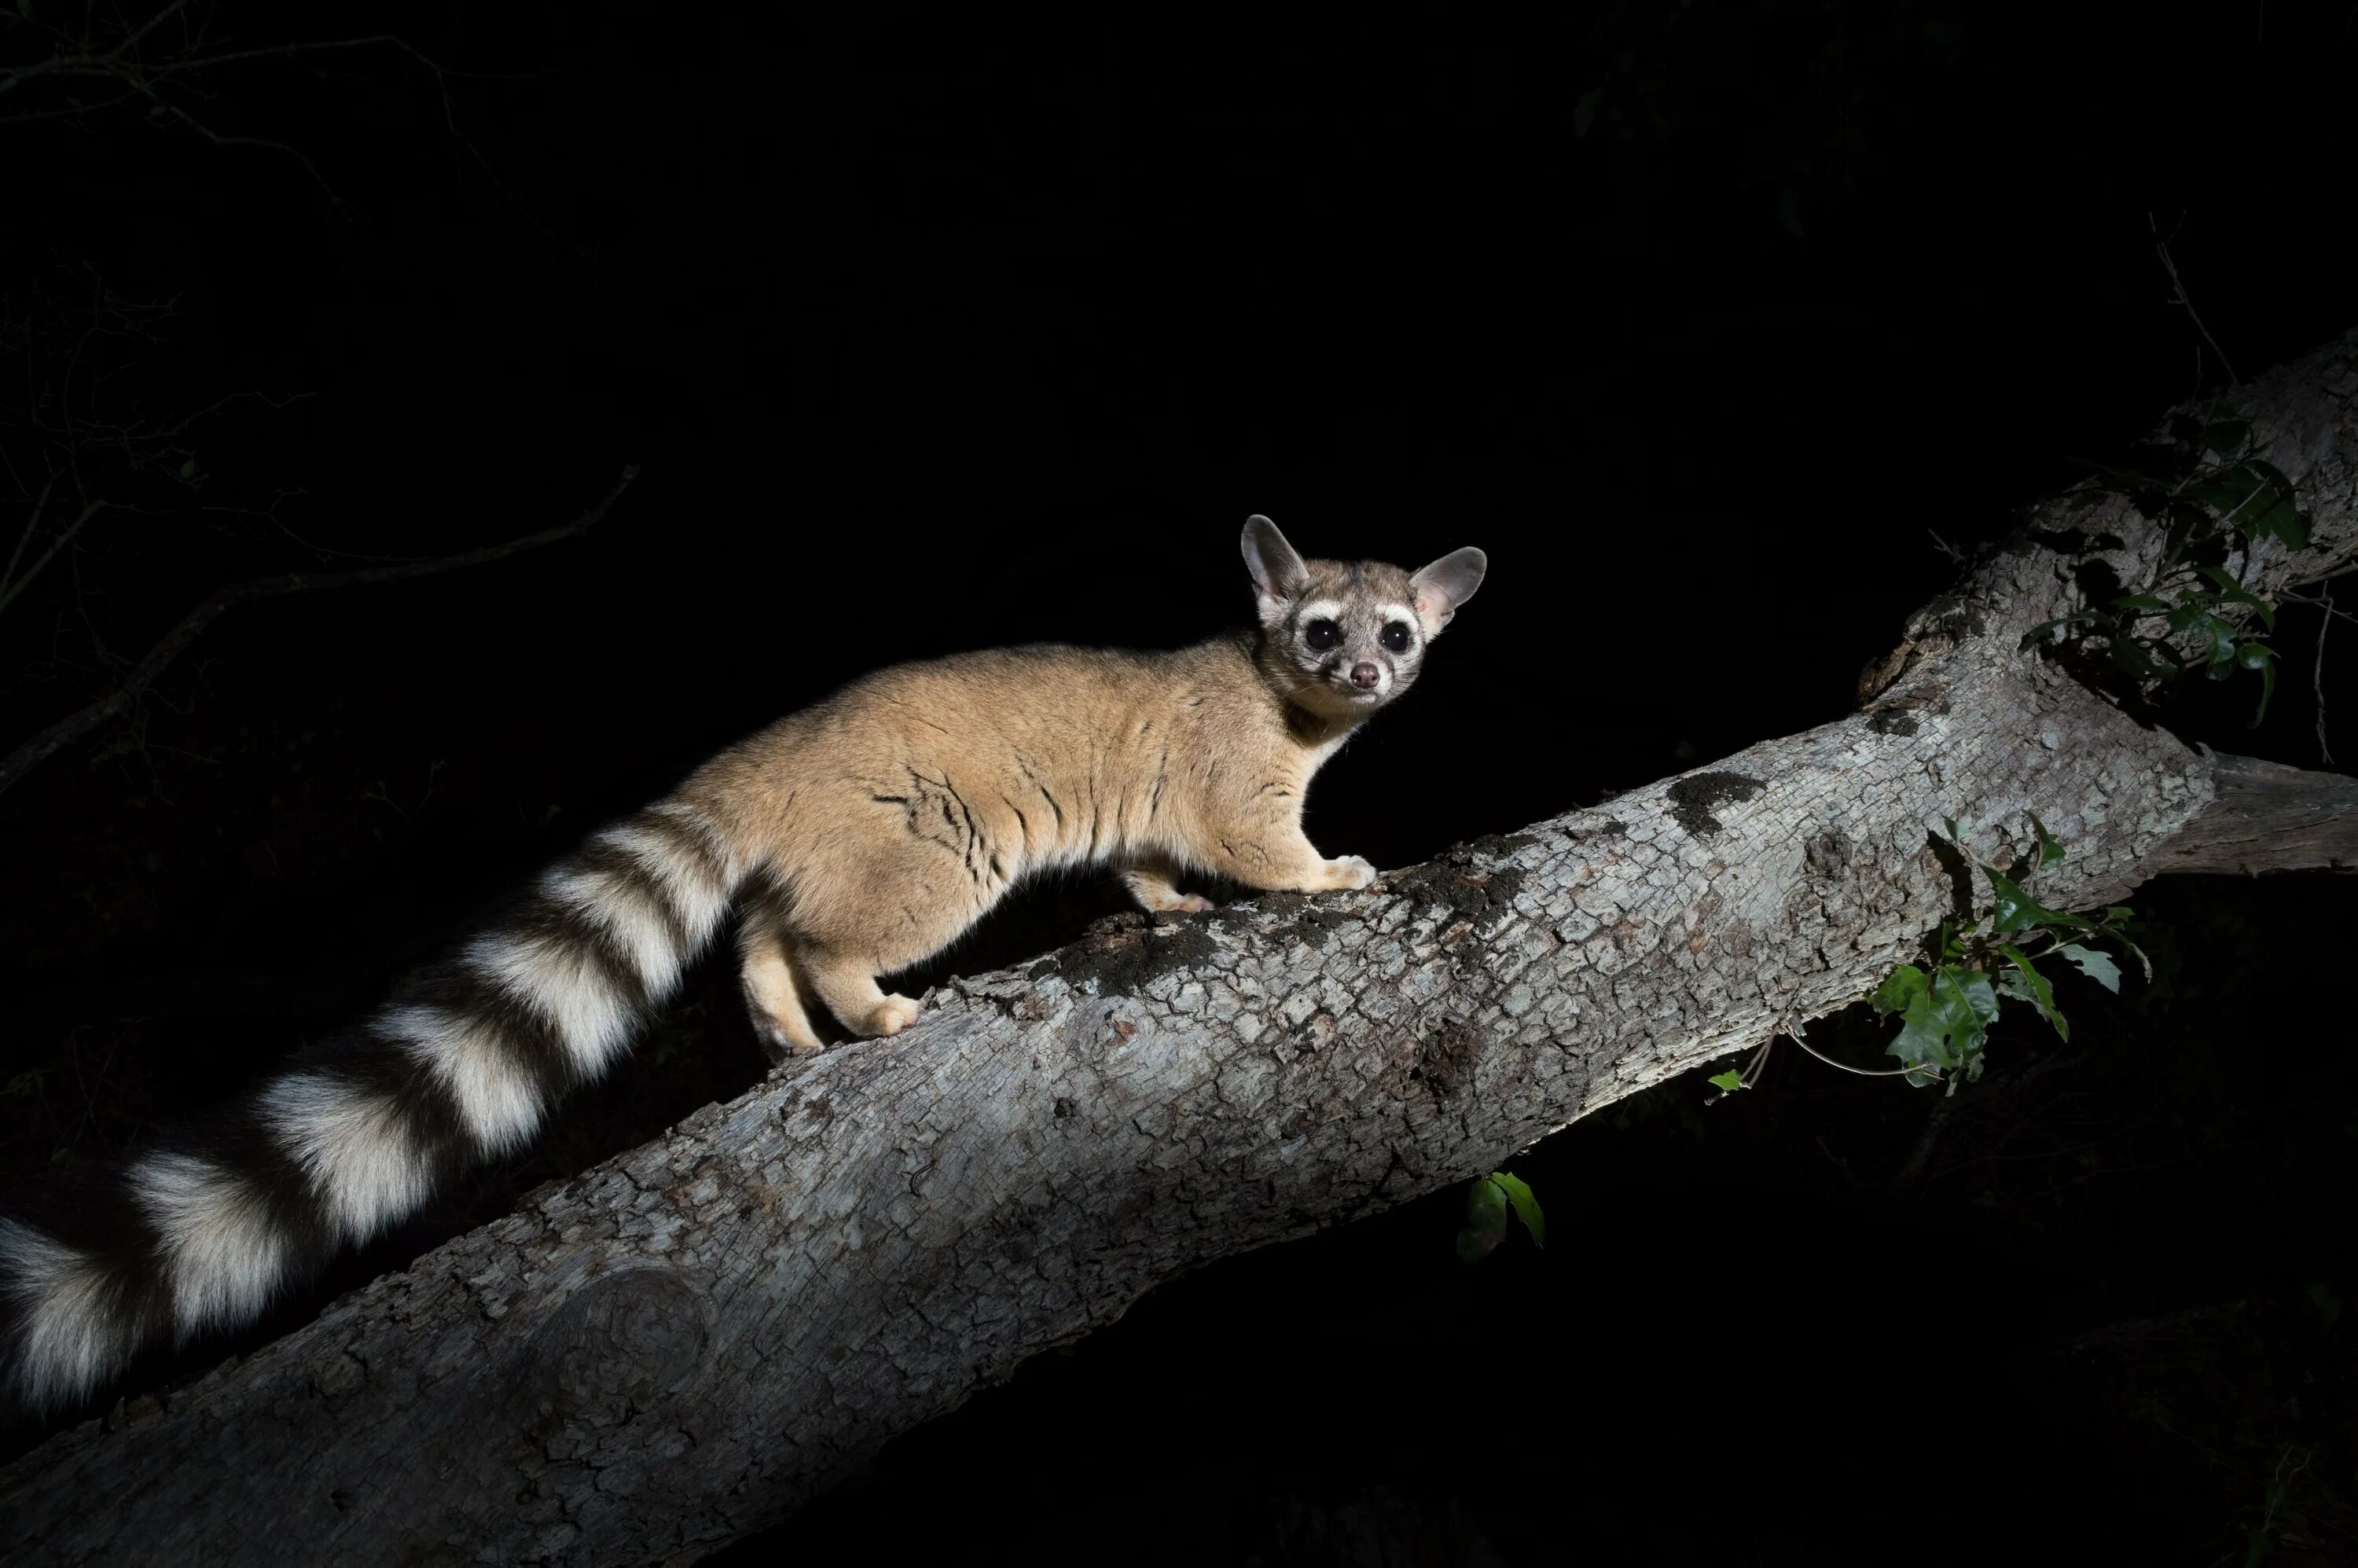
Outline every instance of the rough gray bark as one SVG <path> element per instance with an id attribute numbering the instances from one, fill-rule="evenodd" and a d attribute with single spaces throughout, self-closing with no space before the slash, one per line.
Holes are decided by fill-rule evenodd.
<path id="1" fill-rule="evenodd" d="M 2064 497 L 1920 618 L 1861 713 L 1608 802 L 1459 849 L 1355 894 L 1265 898 L 1207 916 L 1118 923 L 1030 968 L 957 982 L 913 1031 L 803 1063 L 331 1306 L 318 1321 L 191 1387 L 61 1435 L 0 1475 L 11 1562 L 680 1561 L 773 1520 L 894 1434 L 946 1410 L 1032 1355 L 1115 1318 L 1149 1286 L 1206 1260 L 1373 1211 L 1488 1169 L 1587 1111 L 1861 998 L 1951 910 L 1958 892 L 1928 845 L 1927 823 L 1956 816 L 1985 851 L 2024 848 L 2035 809 L 2071 849 L 2042 893 L 2076 907 L 2107 903 L 2160 869 L 2247 870 L 2358 864 L 2352 782 L 2206 755 L 2136 721 L 2016 645 L 2024 630 L 2071 609 L 2074 558 L 2100 549 L 2134 583 L 2158 534 L 2123 503 Z M 2266 590 L 2329 575 L 2358 552 L 2358 333 L 2255 386 L 2241 399 L 2313 514 L 2308 550 L 2263 546 L 2251 579 Z"/>

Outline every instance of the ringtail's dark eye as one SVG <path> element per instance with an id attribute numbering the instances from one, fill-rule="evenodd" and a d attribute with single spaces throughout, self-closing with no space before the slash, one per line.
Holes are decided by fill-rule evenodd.
<path id="1" fill-rule="evenodd" d="M 1393 622 L 1387 624 L 1381 632 L 1379 640 L 1385 648 L 1395 653 L 1405 653 L 1411 645 L 1412 634 L 1407 623 L 1401 622 Z"/>
<path id="2" fill-rule="evenodd" d="M 1335 647 L 1341 642 L 1341 632 L 1336 622 L 1322 619 L 1311 622 L 1303 628 L 1304 642 L 1311 650 L 1324 652 Z"/>

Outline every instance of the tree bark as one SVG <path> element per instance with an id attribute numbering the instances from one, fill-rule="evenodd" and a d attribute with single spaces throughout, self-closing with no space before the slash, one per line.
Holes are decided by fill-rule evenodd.
<path id="1" fill-rule="evenodd" d="M 2017 644 L 2027 630 L 2074 609 L 2090 559 L 2136 584 L 2161 549 L 2160 530 L 2123 502 L 2085 489 L 2054 501 L 1917 619 L 1859 713 L 1603 804 L 1459 848 L 1354 894 L 1264 897 L 1207 916 L 1115 921 L 1031 967 L 953 982 L 912 1031 L 804 1062 L 332 1305 L 316 1321 L 233 1367 L 57 1437 L 0 1474 L 1 1540 L 11 1562 L 680 1562 L 772 1522 L 898 1433 L 1119 1314 L 1150 1286 L 1206 1261 L 1372 1212 L 1486 1171 L 1585 1113 L 1864 997 L 1960 902 L 1927 825 L 1956 816 L 1985 856 L 2028 848 L 2035 810 L 2070 851 L 2039 885 L 2047 902 L 2090 908 L 2164 870 L 2245 871 L 2358 864 L 2353 781 L 2209 754 L 2147 726 Z M 2257 546 L 2246 579 L 2261 593 L 2331 575 L 2358 552 L 2358 332 L 2237 395 L 2311 514 L 2309 546 Z"/>

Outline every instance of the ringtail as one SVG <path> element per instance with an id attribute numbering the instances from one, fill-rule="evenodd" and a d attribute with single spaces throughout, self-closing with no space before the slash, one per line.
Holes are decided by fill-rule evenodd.
<path id="1" fill-rule="evenodd" d="M 600 1077 L 736 912 L 742 989 L 757 1032 L 776 1054 L 819 1051 L 825 1017 L 855 1037 L 893 1035 L 918 1019 L 920 1003 L 878 983 L 942 951 L 1025 877 L 1053 868 L 1107 866 L 1150 912 L 1208 910 L 1179 880 L 1206 871 L 1256 889 L 1306 892 L 1366 887 L 1377 873 L 1363 858 L 1322 856 L 1300 826 L 1309 781 L 1360 724 L 1415 684 L 1428 647 L 1483 581 L 1484 552 L 1463 547 L 1412 573 L 1382 563 L 1303 560 L 1267 517 L 1252 516 L 1241 535 L 1258 626 L 1171 653 L 1027 646 L 908 665 L 873 673 L 711 759 L 667 797 L 606 828 L 542 874 L 502 919 L 416 976 L 361 1026 L 314 1044 L 211 1119 L 163 1136 L 65 1211 L 0 1218 L 0 1332 L 12 1394 L 35 1411 L 83 1400 L 149 1344 L 243 1325 L 329 1256 L 398 1223 L 468 1166 L 512 1152 L 531 1139 L 568 1090 Z"/>

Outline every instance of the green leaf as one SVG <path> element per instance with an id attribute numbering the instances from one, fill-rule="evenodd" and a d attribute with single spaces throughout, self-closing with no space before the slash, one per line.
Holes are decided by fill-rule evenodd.
<path id="1" fill-rule="evenodd" d="M 1592 128 L 1603 98 L 1603 89 L 1593 88 L 1581 94 L 1574 106 L 1573 121 L 1575 137 L 1585 138 Z"/>
<path id="2" fill-rule="evenodd" d="M 2266 492 L 2253 514 L 2237 522 L 2248 537 L 2255 541 L 2263 536 L 2278 536 L 2289 548 L 2298 549 L 2305 546 L 2309 536 L 2309 518 L 2297 508 L 2292 482 L 2274 465 L 2254 459 L 2244 466 L 2259 477 Z"/>
<path id="3" fill-rule="evenodd" d="M 1985 972 L 1955 966 L 1943 966 L 1935 976 L 1935 989 L 1961 998 L 1983 1023 L 1995 1021 L 1998 1014 L 1998 1003 L 1990 978 Z"/>
<path id="4" fill-rule="evenodd" d="M 1741 1070 L 1731 1069 L 1707 1077 L 1707 1082 L 1726 1092 L 1734 1092 L 1743 1087 Z"/>
<path id="5" fill-rule="evenodd" d="M 2008 979 L 2018 977 L 2027 992 L 2025 996 L 2053 1026 L 2061 1038 L 2069 1042 L 2069 1025 L 2055 1005 L 2050 985 L 2019 949 L 2010 945 L 2001 945 L 1999 950 L 2015 968 Z"/>
<path id="6" fill-rule="evenodd" d="M 2065 853 L 2061 845 L 2034 811 L 2028 814 L 2039 845 L 2039 869 L 2061 862 L 2065 858 Z"/>
<path id="7" fill-rule="evenodd" d="M 2266 629 L 2272 633 L 2276 628 L 2275 611 L 2257 596 L 2241 589 L 2223 590 L 2219 597 L 2225 602 L 2247 606 L 2260 621 Z"/>
<path id="8" fill-rule="evenodd" d="M 1996 1015 L 1998 1000 L 1987 975 L 1944 965 L 1937 971 L 1932 988 L 1909 1000 L 1899 1034 L 1887 1046 L 1887 1054 L 1896 1056 L 1909 1069 L 1906 1081 L 1925 1087 L 1944 1074 L 1971 1073 L 1982 1051 L 1988 1022 Z"/>
<path id="9" fill-rule="evenodd" d="M 2273 487 L 2254 464 L 2240 464 L 2224 470 L 2208 481 L 2190 487 L 2190 493 L 2234 527 L 2248 528 L 2248 524 L 2243 514 L 2258 502 L 2264 511 L 2268 503 L 2262 499 L 2273 495 Z"/>
<path id="10" fill-rule="evenodd" d="M 2189 500 L 2177 500 L 2170 503 L 2168 509 L 2169 523 L 2166 532 L 2163 564 L 2167 566 L 2179 560 L 2186 545 L 2196 535 L 2207 534 L 2212 525 L 2210 514 L 2202 507 Z"/>
<path id="11" fill-rule="evenodd" d="M 2086 614 L 2074 614 L 2043 622 L 2023 634 L 2018 643 L 2018 651 L 2028 651 L 2044 641 L 2050 633 L 2075 625 L 2093 622 L 2096 618 Z"/>
<path id="12" fill-rule="evenodd" d="M 2275 652 L 2265 644 L 2255 642 L 2245 642 L 2235 648 L 2235 662 L 2242 668 L 2259 671 L 2263 678 L 2263 688 L 2259 706 L 2248 727 L 2257 728 L 2263 720 L 2273 692 L 2276 678 Z"/>
<path id="13" fill-rule="evenodd" d="M 2120 989 L 2120 972 L 2117 965 L 2107 954 L 2073 943 L 2054 948 L 2053 954 L 2073 964 L 2086 976 L 2117 995 Z"/>
<path id="14" fill-rule="evenodd" d="M 2136 679 L 2142 681 L 2156 681 L 2176 678 L 2181 672 L 2176 662 L 2157 644 L 2128 636 L 2115 636 L 2111 643 L 2109 657 L 2113 665 Z"/>
<path id="15" fill-rule="evenodd" d="M 2265 537 L 2275 537 L 2283 541 L 2288 548 L 2299 549 L 2305 546 L 2309 538 L 2309 518 L 2288 501 L 2278 501 L 2255 516 L 2242 524 L 2243 530 L 2254 542 Z"/>
<path id="16" fill-rule="evenodd" d="M 2249 440 L 2250 427 L 2248 422 L 2238 418 L 2216 418 L 2205 424 L 2202 434 L 2203 443 L 2217 459 L 2225 460 L 2234 458 Z"/>
<path id="17" fill-rule="evenodd" d="M 2112 928 L 2108 925 L 2102 934 L 2120 943 L 2127 951 L 2138 960 L 2145 977 L 2148 982 L 2152 981 L 2154 971 L 2151 961 L 2136 942 L 2120 930 Z"/>
<path id="18" fill-rule="evenodd" d="M 2234 575 L 2218 567 L 2208 566 L 2196 568 L 2200 573 L 2216 585 L 2219 590 L 2217 597 L 2221 601 L 2246 606 L 2252 609 L 2269 631 L 2274 632 L 2276 625 L 2275 612 L 2264 600 L 2243 587 Z"/>
<path id="19" fill-rule="evenodd" d="M 2213 614 L 2201 602 L 2189 602 L 2171 611 L 2167 621 L 2173 633 L 2198 634 L 2206 638 L 2202 659 L 2212 667 L 2226 665 L 2232 661 L 2236 626 Z M 2206 601 L 2210 596 L 2193 596 Z"/>
<path id="20" fill-rule="evenodd" d="M 1543 1212 L 1530 1186 L 1519 1178 L 1503 1172 L 1493 1172 L 1489 1179 L 1501 1188 L 1517 1218 L 1521 1222 L 1535 1246 L 1544 1249 L 1546 1227 Z"/>
<path id="21" fill-rule="evenodd" d="M 1900 965 L 1893 971 L 1870 1000 L 1870 1005 L 1879 1013 L 1903 1012 L 1915 1000 L 1924 995 L 1927 989 L 1927 980 L 1923 971 L 1912 965 Z"/>
<path id="22" fill-rule="evenodd" d="M 2048 908 L 2030 897 L 2016 882 L 1987 866 L 1983 869 L 1991 881 L 1996 896 L 1993 929 L 1999 934 L 2008 934 L 2047 925 L 2076 928 L 2093 928 L 2093 923 L 2078 916 Z"/>
<path id="23" fill-rule="evenodd" d="M 2166 613 L 2172 608 L 2169 603 L 2151 594 L 2141 593 L 2116 598 L 2110 602 L 2113 607 L 2122 609 L 2135 609 L 2149 613 Z"/>
<path id="24" fill-rule="evenodd" d="M 1494 1180 L 1487 1176 L 1475 1182 L 1468 1195 L 1466 1222 L 1457 1238 L 1456 1249 L 1462 1260 L 1470 1263 L 1487 1256 L 1505 1237 L 1508 1209 L 1506 1194 Z"/>
<path id="25" fill-rule="evenodd" d="M 197 475 L 198 468 L 196 460 L 192 455 L 184 461 L 179 470 L 179 476 L 185 480 L 194 479 Z"/>
<path id="26" fill-rule="evenodd" d="M 2308 540 L 2308 520 L 2296 505 L 2292 483 L 2272 465 L 2253 459 L 2192 488 L 2190 492 L 2220 514 L 2221 519 L 2253 541 L 2271 536 L 2282 539 L 2289 548 L 2300 548 Z"/>

